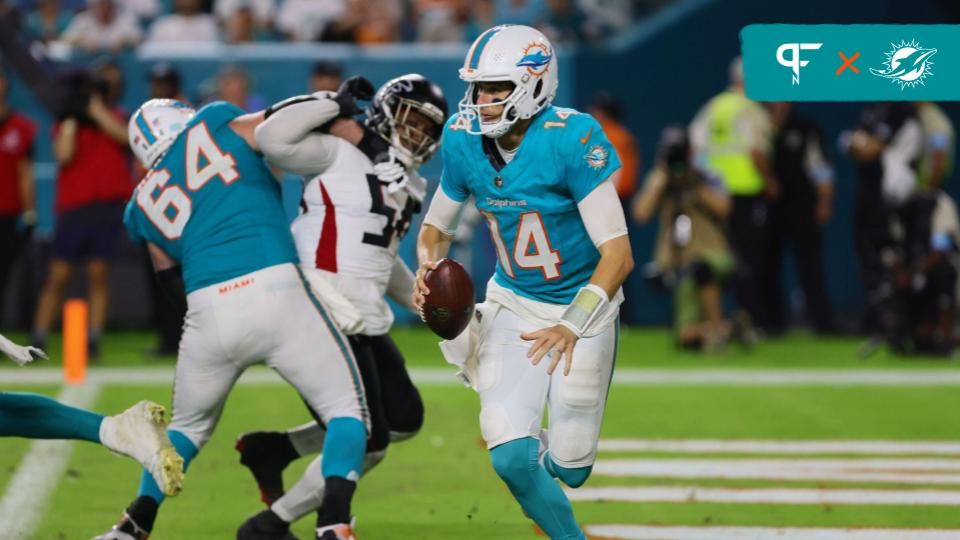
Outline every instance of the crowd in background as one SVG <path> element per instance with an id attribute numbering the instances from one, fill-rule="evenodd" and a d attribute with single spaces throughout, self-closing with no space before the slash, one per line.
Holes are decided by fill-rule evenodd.
<path id="1" fill-rule="evenodd" d="M 625 29 L 637 18 L 650 13 L 670 0 L 0 0 L 0 6 L 17 9 L 22 17 L 22 29 L 29 37 L 46 42 L 60 42 L 93 52 L 114 52 L 141 44 L 199 42 L 236 44 L 280 41 L 353 43 L 371 45 L 405 42 L 472 42 L 483 30 L 498 24 L 523 24 L 539 28 L 556 43 L 591 42 Z"/>

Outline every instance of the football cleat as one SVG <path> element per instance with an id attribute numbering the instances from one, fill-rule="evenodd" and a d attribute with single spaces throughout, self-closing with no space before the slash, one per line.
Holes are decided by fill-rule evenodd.
<path id="1" fill-rule="evenodd" d="M 94 538 L 93 540 L 147 540 L 149 536 L 149 532 L 142 529 L 134 522 L 126 512 L 124 512 L 123 518 L 107 532 Z"/>
<path id="2" fill-rule="evenodd" d="M 253 516 L 245 521 L 237 531 L 236 540 L 298 540 L 296 536 L 289 531 L 289 525 L 281 520 L 269 510 L 265 510 Z"/>
<path id="3" fill-rule="evenodd" d="M 248 468 L 253 475 L 261 492 L 261 499 L 267 506 L 271 505 L 284 494 L 282 472 L 290 462 L 287 458 L 282 456 L 276 449 L 287 435 L 279 432 L 254 432 L 240 435 L 234 447 L 240 454 L 240 463 Z"/>
<path id="4" fill-rule="evenodd" d="M 353 532 L 352 524 L 340 523 L 321 527 L 316 530 L 316 540 L 357 540 Z"/>
<path id="5" fill-rule="evenodd" d="M 100 437 L 103 445 L 113 451 L 136 459 L 153 477 L 165 495 L 174 496 L 181 492 L 183 479 L 183 459 L 171 444 L 166 431 L 166 422 L 164 418 L 164 409 L 161 405 L 148 401 L 141 401 L 118 415 L 105 417 L 100 428 Z"/>

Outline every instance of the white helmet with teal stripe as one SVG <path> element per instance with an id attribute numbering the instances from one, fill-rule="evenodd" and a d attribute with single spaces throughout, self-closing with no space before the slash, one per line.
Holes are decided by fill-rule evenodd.
<path id="1" fill-rule="evenodd" d="M 555 51 L 548 39 L 539 31 L 531 27 L 518 25 L 501 25 L 488 30 L 478 37 L 468 51 L 463 67 L 459 71 L 460 78 L 469 84 L 464 97 L 459 104 L 459 112 L 469 123 L 468 133 L 480 134 L 496 138 L 504 135 L 517 120 L 531 118 L 550 104 L 555 96 L 558 85 L 558 64 Z M 503 113 L 497 122 L 482 122 L 480 112 L 483 106 L 476 103 L 478 82 L 508 81 L 514 83 L 514 91 L 502 102 L 491 105 L 504 105 Z"/>
<path id="2" fill-rule="evenodd" d="M 153 165 L 164 155 L 179 133 L 185 128 L 187 123 L 195 113 L 193 108 L 182 102 L 170 99 L 152 99 L 143 104 L 130 119 L 128 133 L 129 144 L 134 154 L 145 167 L 149 168 Z"/>

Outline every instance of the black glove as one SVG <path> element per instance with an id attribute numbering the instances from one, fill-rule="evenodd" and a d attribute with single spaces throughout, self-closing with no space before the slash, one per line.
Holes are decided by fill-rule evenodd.
<path id="1" fill-rule="evenodd" d="M 368 101 L 372 99 L 375 90 L 371 82 L 362 76 L 355 76 L 343 82 L 340 86 L 336 95 L 333 100 L 337 102 L 340 108 L 340 113 L 339 117 L 352 117 L 360 113 L 361 109 L 357 105 L 357 101 Z"/>

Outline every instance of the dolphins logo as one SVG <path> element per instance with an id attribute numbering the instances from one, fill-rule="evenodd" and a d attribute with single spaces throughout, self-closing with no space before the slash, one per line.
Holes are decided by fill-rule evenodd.
<path id="1" fill-rule="evenodd" d="M 549 50 L 544 45 L 534 42 L 527 46 L 527 48 L 523 51 L 523 55 L 516 64 L 517 67 L 526 67 L 528 72 L 532 75 L 539 77 L 547 72 L 553 56 Z"/>
<path id="2" fill-rule="evenodd" d="M 938 50 L 934 48 L 923 49 L 915 39 L 909 42 L 903 41 L 899 44 L 891 44 L 892 48 L 891 52 L 885 54 L 884 69 L 869 68 L 872 74 L 889 79 L 893 82 L 900 85 L 901 90 L 907 87 L 913 87 L 924 84 L 924 79 L 933 74 L 932 69 L 933 63 L 930 59 Z"/>

